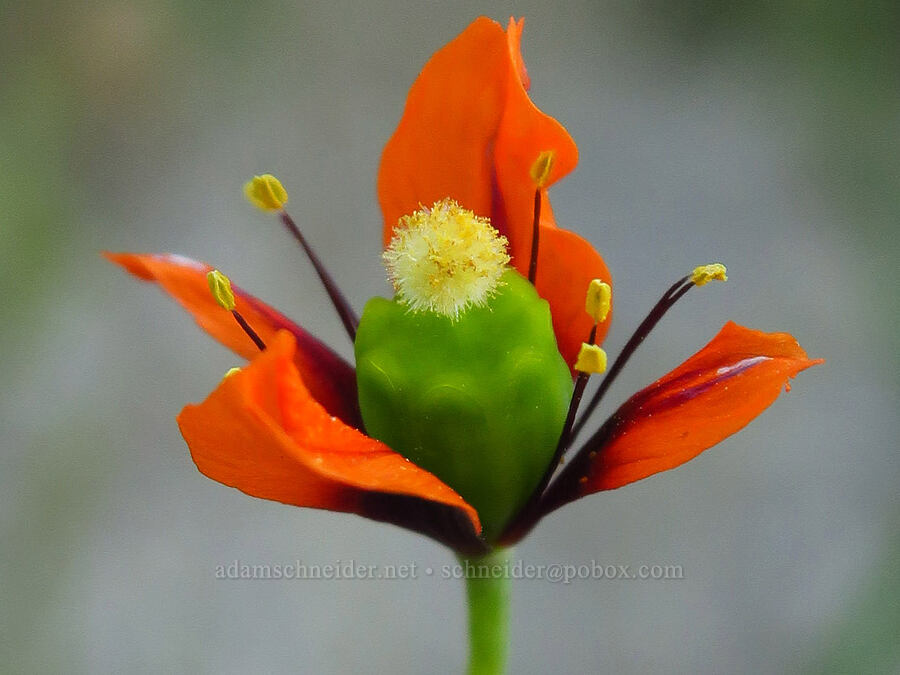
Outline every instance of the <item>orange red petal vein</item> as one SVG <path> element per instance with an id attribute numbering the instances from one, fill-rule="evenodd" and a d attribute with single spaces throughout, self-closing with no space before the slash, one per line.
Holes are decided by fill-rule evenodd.
<path id="1" fill-rule="evenodd" d="M 744 328 L 730 321 L 710 343 L 676 369 L 632 397 L 617 411 L 597 437 L 596 453 L 578 486 L 578 496 L 615 488 L 681 465 L 742 428 L 772 403 L 784 387 L 789 389 L 789 380 L 801 371 L 824 361 L 810 359 L 794 338 L 786 333 L 765 333 Z"/>

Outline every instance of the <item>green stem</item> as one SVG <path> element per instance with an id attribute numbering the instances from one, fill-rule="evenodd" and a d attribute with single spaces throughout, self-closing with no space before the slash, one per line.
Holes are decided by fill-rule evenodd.
<path id="1" fill-rule="evenodd" d="M 468 671 L 469 675 L 502 675 L 505 671 L 507 652 L 509 612 L 509 565 L 512 555 L 512 549 L 499 549 L 483 556 L 471 558 L 461 557 L 460 561 L 465 575 L 469 616 L 470 656 Z"/>

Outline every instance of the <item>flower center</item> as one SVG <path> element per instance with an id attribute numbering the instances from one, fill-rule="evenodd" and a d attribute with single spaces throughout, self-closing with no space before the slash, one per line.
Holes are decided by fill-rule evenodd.
<path id="1" fill-rule="evenodd" d="M 496 291 L 510 258 L 507 252 L 507 240 L 492 227 L 488 219 L 479 217 L 448 198 L 401 218 L 383 258 L 390 279 L 401 301 L 414 312 L 427 311 L 457 319 L 467 308 L 483 306 Z"/>

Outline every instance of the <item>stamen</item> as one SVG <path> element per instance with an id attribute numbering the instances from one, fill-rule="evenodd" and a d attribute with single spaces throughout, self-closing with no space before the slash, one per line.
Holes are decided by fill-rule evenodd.
<path id="1" fill-rule="evenodd" d="M 255 344 L 260 351 L 264 351 L 266 349 L 266 345 L 256 332 L 252 328 L 240 313 L 236 309 L 232 309 L 231 313 L 239 325 Z"/>
<path id="2" fill-rule="evenodd" d="M 702 286 L 712 280 L 721 281 L 727 281 L 726 268 L 722 263 L 713 263 L 696 267 L 691 275 L 691 279 L 694 284 L 698 286 Z"/>
<path id="3" fill-rule="evenodd" d="M 578 373 L 566 420 L 558 444 L 555 456 L 544 478 L 542 489 L 546 487 L 557 464 L 561 463 L 573 437 L 573 425 L 586 385 L 591 374 L 599 374 L 605 372 L 607 365 L 607 353 L 595 344 L 598 327 L 608 316 L 611 304 L 611 287 L 606 283 L 594 278 L 589 285 L 585 305 L 586 312 L 595 320 L 588 339 L 581 347 L 574 368 Z"/>
<path id="4" fill-rule="evenodd" d="M 551 150 L 547 150 L 540 153 L 530 169 L 530 175 L 535 184 L 539 189 L 543 189 L 546 185 L 555 159 L 555 151 Z"/>
<path id="5" fill-rule="evenodd" d="M 207 279 L 210 291 L 217 303 L 224 309 L 231 311 L 235 308 L 235 300 L 229 278 L 218 270 L 213 270 L 207 273 Z"/>
<path id="6" fill-rule="evenodd" d="M 606 352 L 595 344 L 598 322 L 596 322 L 591 329 L 588 341 L 582 344 L 574 368 L 578 373 L 566 418 L 553 459 L 550 463 L 539 485 L 538 495 L 543 492 L 552 477 L 557 465 L 561 464 L 564 456 L 570 445 L 573 437 L 573 424 L 590 375 L 602 373 L 606 370 L 607 360 Z M 588 305 L 590 305 L 591 291 L 598 280 L 594 280 L 588 293 Z"/>
<path id="7" fill-rule="evenodd" d="M 542 192 L 549 178 L 555 157 L 555 152 L 551 150 L 541 152 L 531 168 L 530 174 L 536 186 L 533 211 L 533 232 L 528 277 L 530 283 L 534 284 L 536 279 L 539 244 L 540 221 Z"/>
<path id="8" fill-rule="evenodd" d="M 566 420 L 563 427 L 554 457 L 542 482 L 541 492 L 546 487 L 557 465 L 562 463 L 565 454 L 571 444 L 573 425 L 586 385 L 591 374 L 604 372 L 606 367 L 606 353 L 599 347 L 593 344 L 596 336 L 596 324 L 592 329 L 589 343 L 583 343 L 576 362 L 575 368 L 578 373 Z"/>
<path id="9" fill-rule="evenodd" d="M 288 200 L 287 192 L 277 178 L 270 174 L 255 177 L 244 186 L 245 194 L 250 202 L 264 211 L 280 211 L 281 220 L 305 251 L 338 314 L 349 337 L 354 343 L 358 321 L 358 317 L 342 293 L 289 214 L 283 209 Z"/>
<path id="10" fill-rule="evenodd" d="M 579 352 L 574 368 L 581 373 L 589 375 L 592 374 L 600 374 L 605 372 L 607 364 L 607 356 L 604 350 L 598 346 L 593 344 L 583 343 Z"/>
<path id="11" fill-rule="evenodd" d="M 517 541 L 531 530 L 543 516 L 562 504 L 559 488 L 572 476 L 584 471 L 597 454 L 595 450 L 589 449 L 599 447 L 599 440 L 615 422 L 615 417 L 611 418 L 593 434 L 575 455 L 552 484 L 550 482 L 568 447 L 575 438 L 627 361 L 666 313 L 694 286 L 701 286 L 712 279 L 725 281 L 725 266 L 717 263 L 696 268 L 694 272 L 672 284 L 659 300 L 629 340 L 591 400 L 577 424 L 571 426 L 589 374 L 585 372 L 579 372 L 565 425 L 553 459 L 536 490 L 532 494 L 525 506 L 503 532 L 498 541 L 502 544 Z M 589 343 L 595 342 L 597 325 L 593 326 Z M 591 312 L 591 293 L 589 289 L 586 307 Z M 579 482 L 585 482 L 584 478 L 579 478 Z M 593 281 L 590 289 L 595 288 Z"/>
<path id="12" fill-rule="evenodd" d="M 628 341 L 589 402 L 579 421 L 574 426 L 572 432 L 573 440 L 579 433 L 629 359 L 666 313 L 694 286 L 701 286 L 711 280 L 726 280 L 726 267 L 719 263 L 698 267 L 691 274 L 680 279 L 671 286 L 651 310 Z"/>
<path id="13" fill-rule="evenodd" d="M 695 285 L 702 285 L 711 280 L 726 280 L 724 265 L 716 264 L 696 268 L 692 274 L 684 277 L 673 284 L 656 304 L 629 340 L 598 389 L 578 423 L 566 434 L 572 420 L 567 419 L 554 459 L 538 487 L 524 507 L 516 517 L 506 528 L 498 541 L 502 544 L 517 541 L 531 530 L 542 517 L 564 503 L 566 486 L 578 475 L 586 470 L 597 454 L 592 448 L 600 447 L 602 436 L 615 426 L 616 418 L 612 417 L 593 434 L 551 484 L 551 480 L 567 447 L 577 435 L 629 358 L 670 308 Z M 588 373 L 579 372 L 568 416 L 574 417 Z M 590 342 L 594 341 L 596 324 Z M 586 482 L 582 475 L 578 482 Z M 588 308 L 591 305 L 589 291 Z"/>
<path id="14" fill-rule="evenodd" d="M 608 315 L 611 289 L 608 285 L 595 278 L 590 284 L 586 300 L 586 311 L 596 319 L 587 342 L 583 343 L 574 368 L 579 371 L 576 380 L 566 419 L 563 426 L 553 458 L 549 463 L 541 479 L 517 517 L 508 525 L 505 534 L 514 534 L 521 523 L 529 522 L 541 500 L 543 494 L 550 482 L 558 466 L 563 463 L 564 455 L 571 442 L 573 425 L 588 379 L 592 373 L 602 373 L 606 367 L 606 353 L 595 343 L 598 325 Z M 605 298 L 605 302 L 595 302 L 599 298 Z M 603 304 L 606 310 L 598 311 Z M 602 319 L 596 318 L 602 314 Z"/>
<path id="15" fill-rule="evenodd" d="M 280 211 L 288 200 L 287 193 L 280 181 L 274 176 L 270 174 L 265 174 L 260 176 L 256 176 L 244 186 L 245 195 L 250 202 L 263 211 Z"/>
<path id="16" fill-rule="evenodd" d="M 534 195 L 533 218 L 533 234 L 531 248 L 531 254 L 529 266 L 528 279 L 530 283 L 535 284 L 536 279 L 539 245 L 540 220 L 541 208 L 541 189 L 537 188 Z"/>
<path id="17" fill-rule="evenodd" d="M 266 345 L 235 307 L 236 305 L 234 296 L 229 278 L 218 270 L 212 270 L 207 274 L 207 278 L 210 290 L 217 303 L 224 309 L 231 312 L 231 313 L 239 325 L 261 351 L 266 349 Z"/>
<path id="18" fill-rule="evenodd" d="M 303 248 L 314 268 L 343 324 L 351 342 L 355 342 L 355 338 L 359 319 L 352 307 L 338 287 L 293 220 L 287 212 L 282 209 L 280 216 L 283 223 Z"/>
<path id="19" fill-rule="evenodd" d="M 606 283 L 598 279 L 594 279 L 590 283 L 586 299 L 586 312 L 593 318 L 596 323 L 601 323 L 605 321 L 609 313 L 611 306 L 611 287 Z"/>

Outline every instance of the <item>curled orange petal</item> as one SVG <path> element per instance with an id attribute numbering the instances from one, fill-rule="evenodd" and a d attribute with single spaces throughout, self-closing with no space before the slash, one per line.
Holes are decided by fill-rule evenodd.
<path id="1" fill-rule="evenodd" d="M 521 53 L 521 38 L 524 27 L 524 17 L 517 20 L 511 16 L 507 28 L 507 44 L 509 51 L 511 61 L 523 87 L 527 91 L 530 87 L 530 80 Z"/>
<path id="2" fill-rule="evenodd" d="M 822 363 L 823 359 L 810 359 L 794 338 L 787 333 L 765 333 L 748 329 L 729 321 L 709 344 L 673 371 L 629 399 L 587 444 L 585 450 L 588 454 L 577 485 L 573 485 L 573 497 L 616 488 L 678 466 L 741 429 L 771 404 L 783 389 L 789 388 L 789 380 L 804 369 Z"/>
<path id="3" fill-rule="evenodd" d="M 537 109 L 526 93 L 528 78 L 519 48 L 523 22 L 510 20 L 508 32 L 492 20 L 482 17 L 473 22 L 463 33 L 433 55 L 411 87 L 400 124 L 384 149 L 378 175 L 378 192 L 384 218 L 383 242 L 386 246 L 399 219 L 419 207 L 449 197 L 482 217 L 490 217 L 494 226 L 509 238 L 518 270 L 527 271 L 531 231 L 534 182 L 529 171 L 541 152 L 553 151 L 554 160 L 547 186 L 571 171 L 577 163 L 577 147 L 567 132 L 556 120 Z M 551 217 L 544 224 L 552 225 Z"/>
<path id="4" fill-rule="evenodd" d="M 497 22 L 483 17 L 473 22 L 463 33 L 433 55 L 411 87 L 400 123 L 384 149 L 378 175 L 378 193 L 384 219 L 383 242 L 387 245 L 400 218 L 418 209 L 421 204 L 428 205 L 448 197 L 480 216 L 492 218 L 495 204 L 492 150 L 506 105 L 507 89 L 517 76 L 513 71 L 506 34 Z M 501 224 L 494 220 L 494 226 L 500 228 Z"/>
<path id="5" fill-rule="evenodd" d="M 238 288 L 233 286 L 237 309 L 266 344 L 273 338 L 278 330 L 287 330 L 295 336 L 298 348 L 295 352 L 296 365 L 306 385 L 312 394 L 329 412 L 355 427 L 361 427 L 357 399 L 355 373 L 352 367 L 328 347 L 266 304 Z M 105 257 L 142 280 L 156 283 L 190 313 L 201 327 L 214 338 L 245 358 L 252 359 L 259 350 L 236 322 L 233 316 L 219 306 L 210 292 L 206 276 L 213 268 L 206 264 L 182 256 L 165 254 L 104 253 Z"/>
<path id="6" fill-rule="evenodd" d="M 245 368 L 225 378 L 202 404 L 186 406 L 177 419 L 199 471 L 211 478 L 253 496 L 299 506 L 349 512 L 410 528 L 428 535 L 459 550 L 477 550 L 481 543 L 477 536 L 480 526 L 476 512 L 454 491 L 431 474 L 419 468 L 383 444 L 360 433 L 327 413 L 308 391 L 298 373 L 294 359 L 296 340 L 286 331 L 276 333 L 264 351 Z"/>
<path id="7" fill-rule="evenodd" d="M 508 237 L 514 266 L 522 273 L 526 275 L 530 259 L 533 228 L 533 199 L 536 186 L 530 170 L 541 153 L 553 152 L 552 167 L 543 185 L 548 187 L 572 171 L 578 163 L 577 146 L 566 130 L 557 120 L 538 109 L 527 94 L 527 73 L 524 80 L 520 76 L 511 77 L 508 81 L 506 103 L 493 150 L 495 179 L 499 198 L 493 215 L 501 224 L 497 228 Z M 510 54 L 513 54 L 512 73 L 525 72 L 519 48 L 522 24 L 511 21 L 507 35 Z M 540 223 L 546 227 L 555 227 L 546 190 L 543 190 L 544 213 Z"/>

